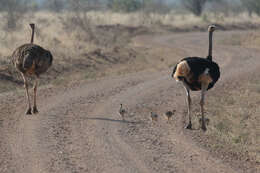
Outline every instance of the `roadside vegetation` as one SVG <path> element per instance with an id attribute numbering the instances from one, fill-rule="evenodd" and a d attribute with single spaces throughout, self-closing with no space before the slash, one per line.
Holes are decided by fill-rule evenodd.
<path id="1" fill-rule="evenodd" d="M 236 79 L 227 83 L 222 87 L 226 89 L 223 91 L 218 90 L 210 94 L 209 93 L 208 108 L 207 112 L 208 112 L 210 120 L 210 129 L 207 135 L 198 135 L 203 139 L 201 144 L 208 148 L 215 153 L 221 158 L 228 161 L 232 158 L 233 159 L 241 162 L 241 167 L 244 167 L 246 162 L 256 164 L 260 163 L 259 150 L 258 146 L 260 141 L 258 125 L 260 121 L 259 117 L 260 111 L 259 105 L 260 101 L 260 80 L 259 75 L 255 75 L 260 71 L 257 70 Z"/>

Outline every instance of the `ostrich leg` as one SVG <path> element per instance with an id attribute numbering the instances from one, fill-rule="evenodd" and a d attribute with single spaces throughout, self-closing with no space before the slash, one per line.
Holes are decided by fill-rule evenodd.
<path id="1" fill-rule="evenodd" d="M 36 78 L 34 86 L 34 99 L 33 112 L 35 114 L 39 113 L 38 112 L 36 101 L 37 91 L 38 82 L 38 78 Z"/>
<path id="2" fill-rule="evenodd" d="M 186 127 L 188 129 L 192 129 L 191 117 L 190 113 L 191 105 L 190 90 L 188 86 L 187 86 L 185 82 L 183 82 L 185 90 L 186 90 L 187 98 L 188 111 L 189 123 Z"/>
<path id="3" fill-rule="evenodd" d="M 206 128 L 205 122 L 204 111 L 204 99 L 205 95 L 208 85 L 206 84 L 202 84 L 201 94 L 201 98 L 200 103 L 201 108 L 202 122 L 202 126 L 201 127 L 203 131 L 204 131 L 208 130 Z"/>
<path id="4" fill-rule="evenodd" d="M 26 91 L 26 95 L 28 103 L 28 108 L 26 112 L 27 115 L 33 114 L 31 112 L 31 106 L 30 99 L 28 91 L 28 82 L 26 78 L 23 73 L 20 74 L 22 75 L 24 82 L 24 86 Z"/>

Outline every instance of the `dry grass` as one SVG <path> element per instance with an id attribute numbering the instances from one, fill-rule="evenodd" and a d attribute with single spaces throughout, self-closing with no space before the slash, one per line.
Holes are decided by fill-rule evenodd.
<path id="1" fill-rule="evenodd" d="M 90 12 L 89 15 L 97 25 L 101 24 L 110 25 L 118 24 L 135 26 L 139 26 L 143 24 L 149 25 L 150 24 L 157 24 L 170 25 L 176 27 L 181 27 L 197 25 L 198 26 L 210 23 L 216 23 L 224 25 L 229 24 L 236 24 L 249 23 L 260 24 L 260 18 L 256 15 L 249 17 L 247 13 L 231 14 L 227 16 L 223 13 L 204 13 L 201 17 L 195 16 L 191 14 L 180 14 L 174 11 L 166 14 L 150 13 L 151 14 L 135 13 L 128 14 L 122 13 L 118 13 L 112 12 L 106 11 L 108 12 Z"/>
<path id="2" fill-rule="evenodd" d="M 38 44 L 51 51 L 54 57 L 54 65 L 48 73 L 49 75 L 42 76 L 43 78 L 42 83 L 48 83 L 53 80 L 53 84 L 60 85 L 70 81 L 93 78 L 104 75 L 107 70 L 113 66 L 119 64 L 124 64 L 130 61 L 135 61 L 137 58 L 132 57 L 139 57 L 137 52 L 131 49 L 128 45 L 132 36 L 139 33 L 139 28 L 132 28 L 121 26 L 97 26 L 94 31 L 101 43 L 97 43 L 91 40 L 86 39 L 86 33 L 75 27 L 74 31 L 68 31 L 62 23 L 58 14 L 50 13 L 42 13 L 40 12 L 35 14 L 35 16 L 31 18 L 27 18 L 28 21 L 21 25 L 20 29 L 12 32 L 9 32 L 1 30 L 0 35 L 1 39 L 0 40 L 1 47 L 0 52 L 0 79 L 4 85 L 1 85 L 0 92 L 2 92 L 15 89 L 18 85 L 14 85 L 11 87 L 14 81 L 20 81 L 21 79 L 12 66 L 10 62 L 10 56 L 14 50 L 14 49 L 30 40 L 31 31 L 27 23 L 36 22 L 36 34 L 35 43 Z M 0 21 L 0 28 L 3 28 L 4 23 Z"/>
<path id="3" fill-rule="evenodd" d="M 241 46 L 249 48 L 253 48 L 260 49 L 260 33 L 257 29 L 256 31 L 251 31 L 250 33 L 244 34 L 237 34 L 239 33 L 233 34 L 222 40 L 219 40 L 218 43 L 220 44 L 236 46 Z"/>
<path id="4" fill-rule="evenodd" d="M 257 31 L 250 34 L 248 34 L 247 38 L 244 39 L 245 41 L 243 45 L 246 46 L 258 49 L 260 49 L 260 33 L 259 31 L 257 32 Z"/>
<path id="5" fill-rule="evenodd" d="M 226 88 L 223 92 L 223 89 L 220 95 L 218 91 L 218 96 L 213 94 L 208 96 L 208 112 L 211 112 L 210 118 L 212 119 L 208 135 L 214 142 L 209 142 L 213 145 L 210 147 L 217 151 L 227 152 L 225 154 L 231 154 L 239 159 L 255 162 L 260 162 L 259 147 L 260 138 L 259 129 L 260 118 L 259 117 L 260 113 L 260 109 L 259 105 L 260 101 L 260 76 L 253 73 L 241 80 L 241 78 L 226 84 L 222 88 Z"/>
<path id="6" fill-rule="evenodd" d="M 61 85 L 70 81 L 94 78 L 106 75 L 115 75 L 138 71 L 150 68 L 160 69 L 168 64 L 164 62 L 157 67 L 157 63 L 151 61 L 150 56 L 144 48 L 133 45 L 131 39 L 137 35 L 151 31 L 145 27 L 138 27 L 119 25 L 114 24 L 127 24 L 119 21 L 125 18 L 128 25 L 134 20 L 130 17 L 128 21 L 127 18 L 132 15 L 124 15 L 120 18 L 119 14 L 96 13 L 98 14 L 89 13 L 96 40 L 89 40 L 86 32 L 82 28 L 71 25 L 65 25 L 61 22 L 72 14 L 65 13 L 61 14 L 46 12 L 38 12 L 33 16 L 28 16 L 24 19 L 24 23 L 20 25 L 20 28 L 14 31 L 5 31 L 1 29 L 0 42 L 1 46 L 0 53 L 0 80 L 6 85 L 1 85 L 0 92 L 16 89 L 17 86 L 21 87 L 22 83 L 16 82 L 21 80 L 10 63 L 10 57 L 14 49 L 30 40 L 31 31 L 27 24 L 32 22 L 37 23 L 36 28 L 35 43 L 51 51 L 54 57 L 54 64 L 48 74 L 43 76 L 42 84 L 46 84 L 51 82 L 56 85 Z M 3 20 L 0 24 L 0 28 L 4 28 Z M 113 18 L 114 23 L 107 23 Z M 20 84 L 12 86 L 14 82 Z M 141 17 L 136 14 L 136 18 Z"/>
<path id="7" fill-rule="evenodd" d="M 260 111 L 260 77 L 257 73 L 258 71 L 248 73 L 248 74 L 234 78 L 229 82 L 223 84 L 217 88 L 207 96 L 206 109 L 205 111 L 206 117 L 210 119 L 207 132 L 203 133 L 193 132 L 193 137 L 200 145 L 205 147 L 215 155 L 230 164 L 246 172 L 258 172 L 260 160 L 260 151 L 259 147 L 260 139 L 259 129 L 260 117 L 259 119 Z M 195 102 L 196 106 L 194 106 L 195 112 L 197 112 L 197 116 L 193 116 L 194 127 L 200 127 L 199 120 L 201 116 L 199 108 L 199 104 Z"/>
<path id="8" fill-rule="evenodd" d="M 33 22 L 37 23 L 36 43 L 41 43 L 42 46 L 51 49 L 56 48 L 52 51 L 58 52 L 62 52 L 67 55 L 74 55 L 75 52 L 70 50 L 79 50 L 83 52 L 87 52 L 96 48 L 95 43 L 87 42 L 86 41 L 82 31 L 76 29 L 73 31 L 68 33 L 59 19 L 70 14 L 66 13 L 61 14 L 46 12 L 38 12 L 33 16 L 27 16 L 18 31 L 10 32 L 6 32 L 1 29 L 0 31 L 1 45 L 1 52 L 0 54 L 5 56 L 10 55 L 14 48 L 22 44 L 26 41 L 29 41 L 30 35 L 30 30 L 27 26 L 29 22 Z M 89 12 L 88 15 L 90 17 L 92 25 L 114 25 L 119 24 L 127 26 L 133 26 L 138 27 L 144 24 L 147 26 L 165 25 L 169 25 L 175 27 L 179 27 L 202 26 L 210 24 L 208 23 L 229 24 L 249 23 L 256 24 L 260 24 L 260 18 L 256 16 L 250 18 L 244 13 L 237 15 L 228 17 L 224 17 L 223 14 L 205 14 L 201 17 L 197 17 L 192 15 L 186 14 L 180 15 L 173 12 L 164 15 L 160 14 L 150 14 L 144 15 L 141 13 L 133 13 L 129 14 L 108 12 Z M 0 22 L 0 28 L 4 28 L 4 22 Z"/>

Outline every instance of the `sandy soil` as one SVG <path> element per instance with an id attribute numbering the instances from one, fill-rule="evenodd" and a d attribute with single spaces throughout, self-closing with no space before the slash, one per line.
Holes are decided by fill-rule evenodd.
<path id="1" fill-rule="evenodd" d="M 6 173 L 50 173 L 77 173 L 81 172 L 114 173 L 150 173 L 155 172 L 184 173 L 220 173 L 257 172 L 256 167 L 245 167 L 241 169 L 239 165 L 227 163 L 197 144 L 192 138 L 188 130 L 184 129 L 186 118 L 185 94 L 183 88 L 170 78 L 171 68 L 167 71 L 155 72 L 146 71 L 115 77 L 109 77 L 90 82 L 77 82 L 69 88 L 55 88 L 51 86 L 46 86 L 39 91 L 38 105 L 40 114 L 29 116 L 24 115 L 26 104 L 23 93 L 15 92 L 0 95 L 0 173 Z M 260 52 L 255 49 L 245 48 L 223 45 L 216 45 L 213 52 L 215 59 L 221 67 L 221 77 L 215 88 L 207 93 L 220 91 L 224 83 L 232 78 L 256 69 L 260 66 L 259 56 Z M 149 47 L 162 47 L 177 48 L 181 50 L 184 56 L 192 55 L 203 56 L 207 55 L 207 35 L 203 33 L 188 33 L 184 34 L 170 34 L 138 37 L 134 40 Z M 176 114 L 168 124 L 162 114 L 172 109 L 177 109 Z M 128 112 L 124 122 L 118 113 L 120 103 L 124 104 Z M 150 122 L 149 117 L 152 110 L 160 115 L 157 123 Z M 232 32 L 216 32 L 216 40 L 226 38 Z M 204 133 L 198 129 L 196 133 Z"/>

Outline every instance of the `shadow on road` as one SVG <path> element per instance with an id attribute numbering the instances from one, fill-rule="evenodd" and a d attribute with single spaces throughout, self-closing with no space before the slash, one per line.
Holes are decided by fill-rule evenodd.
<path id="1" fill-rule="evenodd" d="M 95 117 L 97 118 L 87 118 L 85 119 L 93 120 L 108 121 L 117 123 L 121 123 L 134 124 L 139 124 L 143 123 L 139 121 L 140 122 L 134 121 L 120 120 L 113 119 L 107 118 Z"/>

